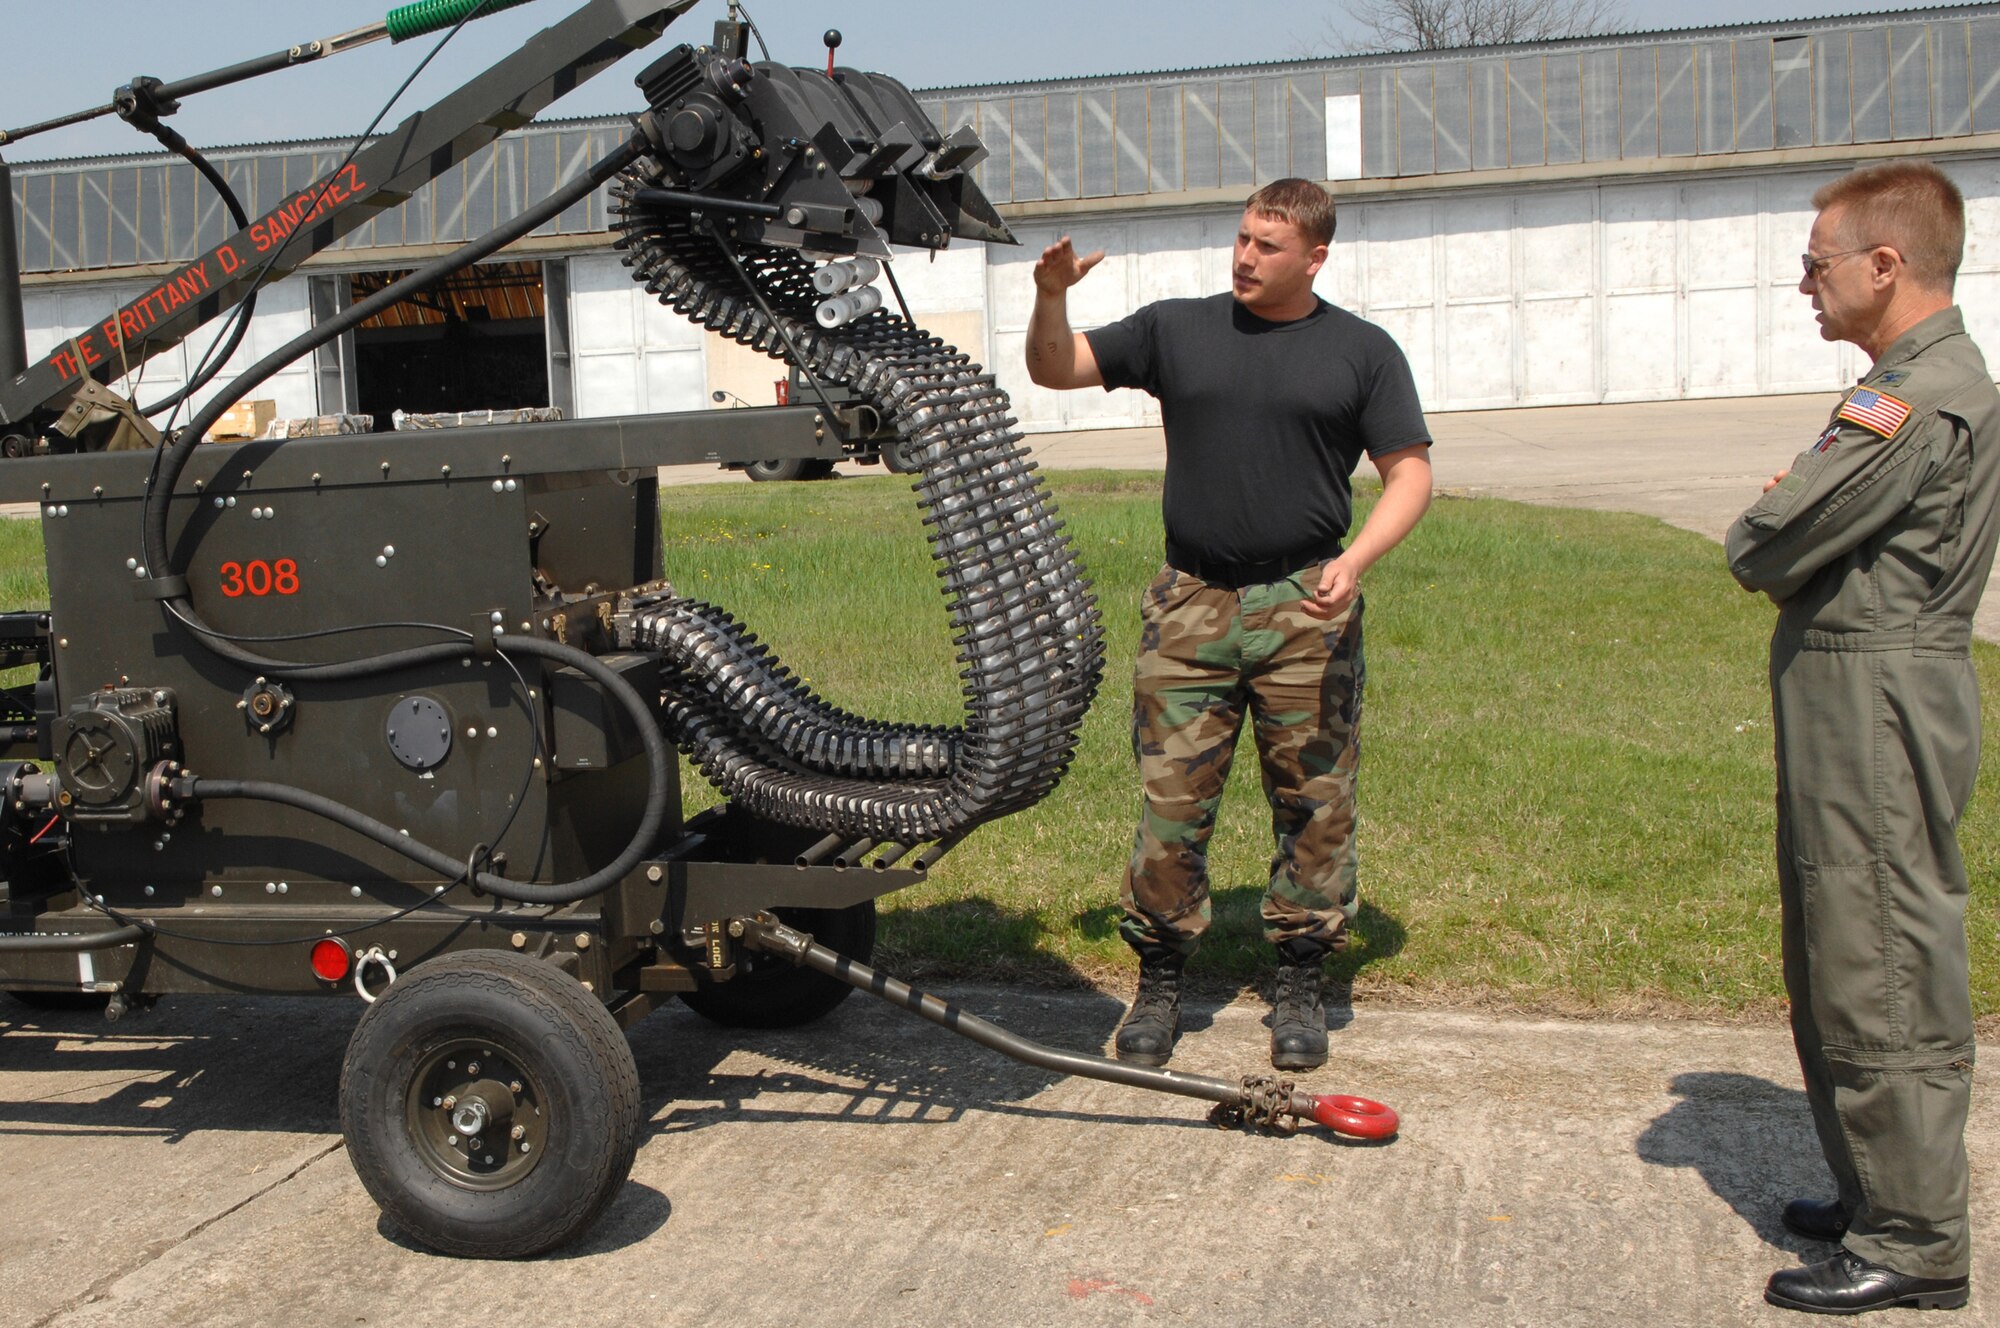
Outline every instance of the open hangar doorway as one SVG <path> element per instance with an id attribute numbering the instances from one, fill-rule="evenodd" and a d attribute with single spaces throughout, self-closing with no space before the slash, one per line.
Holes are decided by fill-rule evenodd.
<path id="1" fill-rule="evenodd" d="M 376 431 L 391 430 L 395 412 L 428 414 L 541 407 L 552 405 L 546 285 L 543 262 L 530 260 L 477 264 L 376 314 L 353 330 L 346 390 L 354 410 L 374 417 Z M 409 268 L 348 273 L 340 278 L 344 305 L 364 300 L 408 274 Z"/>

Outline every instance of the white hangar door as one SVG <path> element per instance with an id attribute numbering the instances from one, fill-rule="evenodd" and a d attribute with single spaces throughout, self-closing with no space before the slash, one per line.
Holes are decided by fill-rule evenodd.
<path id="1" fill-rule="evenodd" d="M 615 255 L 588 255 L 569 260 L 572 369 L 577 417 L 698 410 L 708 407 L 702 328 L 668 309 L 637 283 Z"/>

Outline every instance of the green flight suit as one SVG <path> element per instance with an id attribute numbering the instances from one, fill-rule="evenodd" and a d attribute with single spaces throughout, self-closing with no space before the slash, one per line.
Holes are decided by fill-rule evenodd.
<path id="1" fill-rule="evenodd" d="M 1928 317 L 1889 347 L 1782 481 L 1737 519 L 1725 541 L 1731 572 L 1746 589 L 1765 591 L 1780 607 L 1770 653 L 1778 784 L 1777 814 L 1784 973 L 1796 1043 L 1816 1130 L 1850 1221 L 1847 1250 L 1908 1275 L 1945 1279 L 1969 1274 L 1965 1132 L 1974 1048 L 1964 916 L 1968 884 L 1955 833 L 1975 780 L 1980 744 L 1979 694 L 1969 652 L 1972 616 L 1986 583 L 2000 529 L 2000 398 L 1956 306 Z"/>

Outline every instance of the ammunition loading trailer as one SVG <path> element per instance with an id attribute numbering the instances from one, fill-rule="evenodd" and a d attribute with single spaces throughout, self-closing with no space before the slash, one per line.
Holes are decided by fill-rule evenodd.
<path id="1" fill-rule="evenodd" d="M 729 1026 L 788 1026 L 818 1017 L 859 986 L 1005 1052 L 1055 1068 L 1214 1100 L 1225 1115 L 1283 1126 L 1302 1117 L 1377 1137 L 1394 1129 L 1393 1113 L 1262 1079 L 1229 1084 L 1036 1047 L 868 969 L 878 896 L 912 884 L 978 824 L 1034 805 L 1064 776 L 1102 668 L 1101 629 L 1087 584 L 991 375 L 875 299 L 828 309 L 826 289 L 905 247 L 1012 240 L 966 171 L 982 151 L 970 133 L 939 135 L 902 84 L 878 74 L 754 63 L 734 12 L 707 45 L 669 50 L 637 79 L 647 104 L 626 144 L 521 215 L 271 353 L 165 435 L 111 384 L 601 68 L 654 39 L 695 0 L 591 0 L 455 93 L 355 152 L 347 164 L 267 216 L 242 229 L 168 278 L 205 292 L 164 317 L 143 298 L 29 366 L 12 253 L 0 253 L 0 501 L 37 503 L 46 544 L 50 605 L 0 614 L 0 660 L 37 676 L 4 692 L 12 713 L 0 728 L 0 987 L 31 1001 L 101 1000 L 113 1016 L 167 993 L 325 994 L 367 1001 L 342 1069 L 342 1124 L 358 1174 L 393 1222 L 425 1245 L 450 1253 L 507 1258 L 553 1249 L 586 1229 L 624 1182 L 640 1130 L 637 1068 L 620 1030 L 672 997 Z M 201 443 L 213 421 L 267 376 L 380 308 L 485 256 L 608 183 L 632 276 L 680 314 L 798 368 L 813 385 L 792 407 L 236 444 Z M 723 608 L 679 594 L 661 544 L 659 467 L 839 456 L 824 400 L 866 405 L 908 459 L 958 648 L 966 716 L 954 729 L 852 716 L 812 693 Z M 177 96 L 377 39 L 437 30 L 507 1 L 426 0 L 373 27 L 176 85 L 136 79 L 111 108 L 155 132 Z M 682 823 L 676 746 L 727 801 Z"/>

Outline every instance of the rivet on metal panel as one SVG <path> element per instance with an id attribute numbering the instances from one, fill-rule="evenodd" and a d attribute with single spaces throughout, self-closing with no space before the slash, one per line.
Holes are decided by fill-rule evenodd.
<path id="1" fill-rule="evenodd" d="M 649 881 L 656 883 L 662 880 L 664 875 L 663 869 L 659 865 L 655 865 L 648 868 L 646 875 Z"/>
<path id="2" fill-rule="evenodd" d="M 581 932 L 575 936 L 575 945 L 578 950 L 587 950 L 591 942 L 590 934 Z"/>
<path id="3" fill-rule="evenodd" d="M 525 947 L 527 940 L 525 933 L 516 931 L 510 938 L 511 943 L 515 949 L 521 949 Z"/>
<path id="4" fill-rule="evenodd" d="M 498 737 L 498 732 L 497 727 L 493 726 L 489 726 L 486 731 L 486 735 L 489 739 Z"/>

